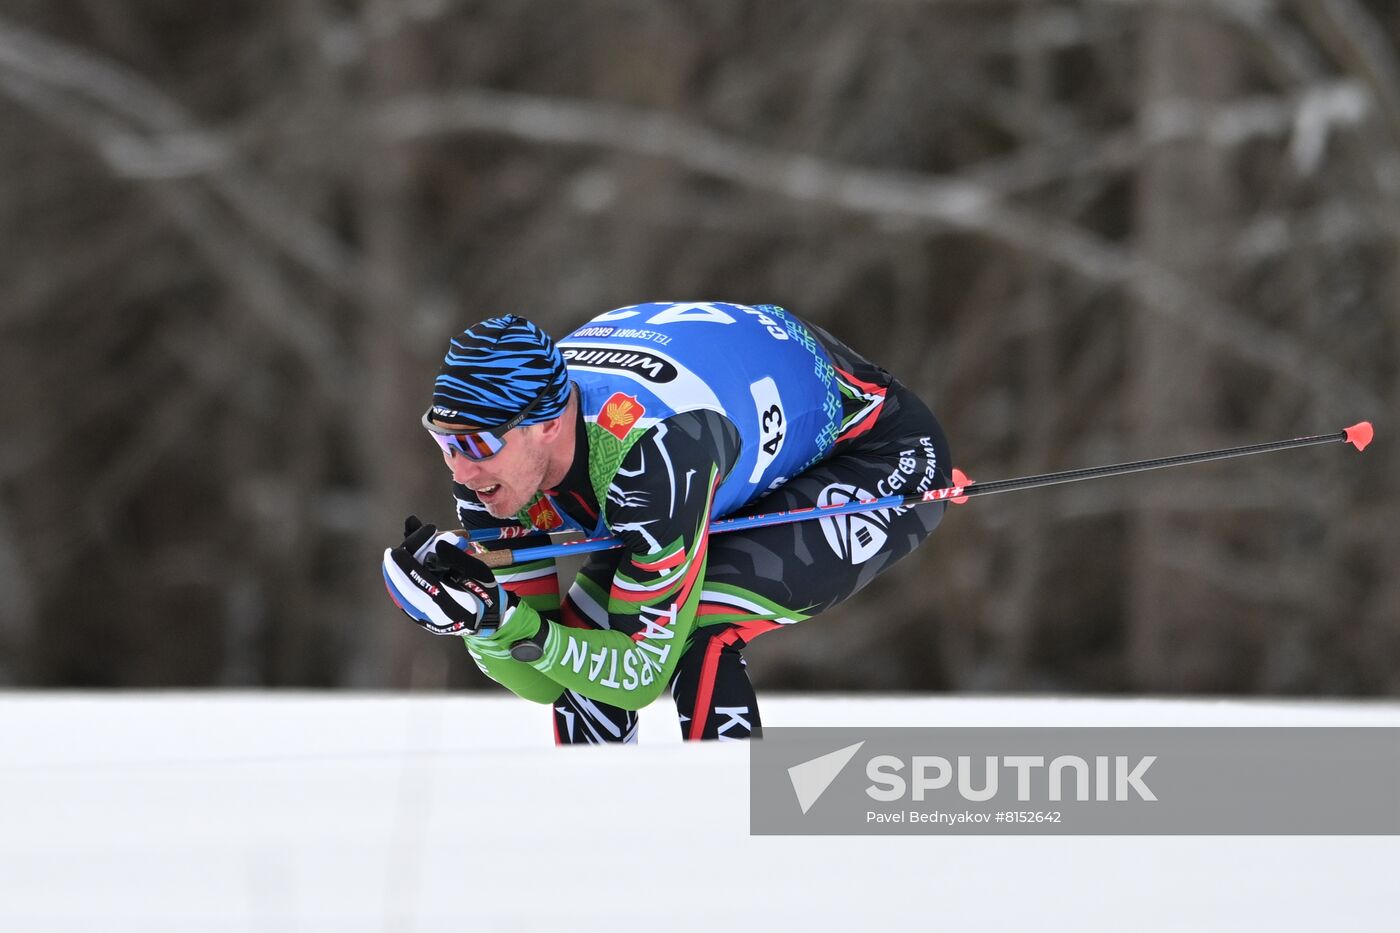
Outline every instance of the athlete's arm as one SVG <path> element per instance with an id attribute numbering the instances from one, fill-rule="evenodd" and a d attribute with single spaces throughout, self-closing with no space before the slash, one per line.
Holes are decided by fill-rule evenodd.
<path id="1" fill-rule="evenodd" d="M 550 559 L 495 570 L 496 579 L 521 605 L 529 605 L 536 613 L 558 617 L 560 598 L 555 562 Z M 466 639 L 468 652 L 483 673 L 522 698 L 541 703 L 553 703 L 563 691 L 556 682 L 534 670 L 507 657 L 503 659 L 476 650 L 473 646 L 474 639 Z M 500 519 L 492 517 L 474 493 L 465 485 L 454 482 L 453 487 L 457 516 L 462 528 L 469 530 L 520 526 L 514 519 Z M 513 538 L 501 546 L 523 547 L 549 542 L 546 535 L 534 540 L 527 538 Z"/>
<path id="2" fill-rule="evenodd" d="M 466 639 L 482 657 L 508 656 L 509 645 L 525 637 L 542 643 L 543 655 L 537 662 L 517 662 L 584 696 L 627 709 L 640 709 L 666 689 L 693 627 L 705 569 L 711 505 L 715 491 L 739 451 L 733 425 L 712 412 L 692 412 L 674 416 L 657 424 L 628 451 L 608 490 L 604 510 L 609 528 L 624 541 L 624 552 L 608 596 L 609 630 L 570 628 L 545 619 L 527 606 L 514 607 L 496 635 Z"/>

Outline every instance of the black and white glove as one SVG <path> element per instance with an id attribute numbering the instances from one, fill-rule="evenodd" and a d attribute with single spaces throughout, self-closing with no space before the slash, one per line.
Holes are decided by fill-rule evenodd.
<path id="1" fill-rule="evenodd" d="M 449 532 L 439 533 L 433 525 L 424 525 L 413 515 L 405 521 L 405 538 L 400 546 L 385 550 L 382 565 L 386 587 L 395 604 L 418 625 L 431 633 L 441 635 L 488 634 L 498 626 L 505 599 L 505 591 L 498 585 L 490 568 L 460 548 L 461 537 Z"/>

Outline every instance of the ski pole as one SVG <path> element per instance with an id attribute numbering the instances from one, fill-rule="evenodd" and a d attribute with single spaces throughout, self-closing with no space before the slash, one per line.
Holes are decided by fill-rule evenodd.
<path id="1" fill-rule="evenodd" d="M 1372 423 L 1363 421 L 1333 434 L 1317 435 L 1246 446 L 1022 477 L 984 483 L 973 483 L 958 470 L 953 470 L 954 485 L 919 493 L 853 500 L 824 506 L 815 505 L 773 513 L 716 520 L 709 527 L 712 534 L 841 515 L 911 507 L 929 502 L 950 501 L 961 503 L 974 497 L 1119 475 L 1308 446 L 1345 442 L 1361 451 L 1371 442 L 1373 435 Z M 501 549 L 475 553 L 487 566 L 498 567 L 558 556 L 609 550 L 621 546 L 621 540 L 613 535 L 517 549 Z M 505 528 L 458 532 L 471 543 L 542 533 L 535 529 Z"/>

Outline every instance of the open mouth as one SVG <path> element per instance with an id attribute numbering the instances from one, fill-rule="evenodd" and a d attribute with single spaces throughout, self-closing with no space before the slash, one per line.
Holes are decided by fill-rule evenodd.
<path id="1" fill-rule="evenodd" d="M 472 490 L 478 495 L 479 498 L 486 498 L 498 492 L 500 488 L 500 484 L 495 484 L 490 486 Z"/>

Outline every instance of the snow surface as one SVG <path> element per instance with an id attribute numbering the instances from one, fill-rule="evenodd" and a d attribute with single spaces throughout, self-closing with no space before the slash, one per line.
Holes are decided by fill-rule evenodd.
<path id="1" fill-rule="evenodd" d="M 747 754 L 744 744 L 681 745 L 671 711 L 660 704 L 643 714 L 641 747 L 555 749 L 543 708 L 509 698 L 263 693 L 100 694 L 0 693 L 0 931 L 503 931 L 871 930 L 1238 930 L 1397 929 L 1395 837 L 749 837 Z M 772 697 L 763 706 L 767 725 L 1400 725 L 1400 704 L 949 697 Z"/>

